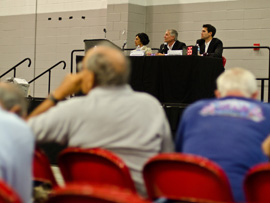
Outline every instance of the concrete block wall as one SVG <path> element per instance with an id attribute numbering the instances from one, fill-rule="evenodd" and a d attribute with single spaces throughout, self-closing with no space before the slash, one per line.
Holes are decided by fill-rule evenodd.
<path id="1" fill-rule="evenodd" d="M 126 40 L 127 42 L 125 48 L 135 48 L 134 41 L 135 37 L 138 32 L 145 32 L 146 20 L 146 7 L 144 6 L 132 4 L 109 4 L 107 8 L 107 29 L 108 33 L 107 37 L 117 45 L 121 48 Z"/>
<path id="2" fill-rule="evenodd" d="M 66 73 L 70 73 L 70 63 L 71 51 L 77 49 L 84 49 L 84 39 L 97 39 L 104 38 L 104 34 L 103 30 L 106 26 L 106 16 L 107 14 L 106 9 L 100 9 L 98 10 L 78 11 L 55 13 L 47 13 L 38 15 L 37 26 L 37 43 L 36 56 L 37 60 L 36 65 L 36 76 L 62 59 L 68 64 L 65 70 L 63 70 L 61 65 L 52 70 L 52 78 L 51 82 L 52 90 L 56 88 L 59 85 Z M 45 76 L 41 79 L 37 80 L 35 84 L 38 88 L 35 88 L 35 95 L 44 95 L 44 88 L 39 88 L 42 85 L 46 87 L 47 82 L 47 76 Z M 60 21 L 59 18 L 63 18 Z M 84 54 L 83 52 L 78 54 Z"/>
<path id="3" fill-rule="evenodd" d="M 127 40 L 128 20 L 128 4 L 109 4 L 107 7 L 107 25 L 106 23 L 107 31 L 107 39 L 108 39 L 115 43 L 117 46 L 122 47 L 125 41 L 126 40 Z"/>
<path id="4" fill-rule="evenodd" d="M 200 35 L 202 24 L 211 22 L 217 29 L 216 37 L 222 40 L 225 46 L 251 46 L 255 43 L 259 43 L 263 46 L 270 46 L 270 0 L 264 0 L 170 0 L 165 1 L 157 0 L 48 0 L 44 1 L 28 0 L 1 0 L 0 5 L 0 74 L 26 57 L 30 57 L 36 63 L 29 68 L 26 63 L 17 68 L 17 77 L 24 78 L 28 81 L 59 61 L 63 60 L 67 62 L 66 71 L 60 66 L 52 70 L 51 90 L 53 90 L 61 81 L 66 73 L 70 72 L 70 52 L 75 49 L 84 49 L 83 39 L 104 38 L 103 28 L 107 28 L 107 38 L 122 48 L 123 43 L 127 39 L 127 48 L 133 48 L 135 35 L 140 32 L 146 32 L 150 38 L 150 46 L 156 48 L 163 42 L 163 36 L 166 28 L 175 28 L 179 33 L 179 39 L 187 44 L 194 44 Z M 248 50 L 224 50 L 224 55 L 227 59 L 226 69 L 236 66 L 242 66 L 252 71 L 258 77 L 268 77 L 268 66 L 269 54 L 268 50 L 262 49 L 258 51 Z M 47 93 L 48 76 L 44 76 L 31 86 L 31 95 L 37 97 L 45 97 Z M 12 76 L 11 72 L 6 77 Z M 37 16 L 35 12 L 37 8 Z"/>
<path id="5" fill-rule="evenodd" d="M 5 7 L 0 7 L 0 53 L 1 57 L 0 66 L 0 75 L 22 60 L 27 57 L 31 58 L 32 64 L 29 69 L 26 62 L 18 67 L 16 77 L 23 78 L 29 81 L 63 59 L 67 65 L 64 71 L 62 63 L 51 71 L 51 92 L 60 84 L 66 74 L 70 72 L 70 59 L 71 51 L 75 49 L 84 49 L 84 39 L 97 39 L 104 38 L 104 34 L 103 30 L 106 26 L 107 16 L 107 5 L 103 5 L 104 1 L 89 1 L 85 0 L 75 1 L 65 0 L 51 1 L 47 1 L 45 5 L 44 0 L 37 3 L 38 12 L 36 16 L 33 9 L 29 9 L 30 2 L 22 5 L 21 12 L 17 10 L 16 1 L 11 0 L 9 4 L 1 4 Z M 29 94 L 36 97 L 46 97 L 48 93 L 48 73 L 31 84 Z M 2 78 L 13 77 L 13 71 Z M 35 0 L 31 0 L 31 8 L 36 6 Z M 9 7 L 10 16 L 6 11 Z M 24 14 L 26 9 L 29 14 Z M 79 11 L 75 10 L 77 7 Z"/>
<path id="6" fill-rule="evenodd" d="M 23 63 L 17 68 L 16 75 L 27 80 L 28 81 L 32 79 L 34 71 L 33 67 L 34 49 L 35 32 L 34 25 L 35 27 L 35 22 L 34 18 L 30 15 L 21 15 L 20 17 L 16 16 L 4 16 L 0 17 L 0 25 L 1 29 L 0 34 L 1 38 L 0 43 L 0 54 L 1 58 L 0 63 L 0 71 L 1 75 L 6 71 L 18 63 L 25 58 L 29 57 L 32 61 L 31 67 L 27 68 L 28 62 Z M 7 75 L 2 78 L 2 80 L 8 77 L 13 77 L 13 71 Z"/>
<path id="7" fill-rule="evenodd" d="M 146 12 L 147 8 L 144 6 L 132 4 L 129 4 L 128 21 L 128 42 L 127 47 L 130 48 L 135 48 L 134 39 L 135 41 L 136 34 L 143 32 L 146 32 Z"/>

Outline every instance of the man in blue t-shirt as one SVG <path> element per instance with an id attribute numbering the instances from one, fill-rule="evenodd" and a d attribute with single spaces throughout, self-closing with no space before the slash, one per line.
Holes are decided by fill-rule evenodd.
<path id="1" fill-rule="evenodd" d="M 229 179 L 232 189 L 235 201 L 238 202 L 245 202 L 243 188 L 243 180 L 246 173 L 251 167 L 259 163 L 267 161 L 267 157 L 262 153 L 261 144 L 270 132 L 269 121 L 270 123 L 270 105 L 262 103 L 256 100 L 258 94 L 256 80 L 252 73 L 246 70 L 239 68 L 234 68 L 227 70 L 218 78 L 217 82 L 216 99 L 208 99 L 199 101 L 189 106 L 184 113 L 176 137 L 176 150 L 179 152 L 194 154 L 206 157 L 220 165 L 226 173 Z"/>

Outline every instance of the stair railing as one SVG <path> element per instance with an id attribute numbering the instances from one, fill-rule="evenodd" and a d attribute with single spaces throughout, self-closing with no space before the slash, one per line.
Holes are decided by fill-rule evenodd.
<path id="1" fill-rule="evenodd" d="M 24 59 L 20 62 L 11 68 L 0 76 L 0 78 L 1 78 L 11 71 L 14 70 L 14 79 L 16 76 L 16 68 L 24 62 L 28 60 L 29 61 L 28 66 L 29 68 L 31 65 L 31 59 L 30 58 L 26 58 Z"/>
<path id="2" fill-rule="evenodd" d="M 54 65 L 39 75 L 33 79 L 28 82 L 30 84 L 42 76 L 48 72 L 49 72 L 48 85 L 48 94 L 50 94 L 50 90 L 51 84 L 50 86 L 51 80 L 51 70 L 57 66 L 62 63 L 64 64 L 63 68 L 64 70 L 66 66 L 66 62 L 64 61 L 60 61 Z"/>

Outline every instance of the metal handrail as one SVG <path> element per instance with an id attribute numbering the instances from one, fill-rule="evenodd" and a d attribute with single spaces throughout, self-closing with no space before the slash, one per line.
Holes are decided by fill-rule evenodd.
<path id="1" fill-rule="evenodd" d="M 269 87 L 270 78 L 257 78 L 255 79 L 261 81 L 261 91 L 260 89 L 261 93 L 261 100 L 263 103 L 264 99 L 264 87 L 265 81 L 268 81 L 268 85 Z M 268 104 L 269 102 L 269 96 L 268 98 Z"/>
<path id="2" fill-rule="evenodd" d="M 57 66 L 61 63 L 64 63 L 64 65 L 63 69 L 65 69 L 66 65 L 66 62 L 64 61 L 60 61 L 54 65 L 39 75 L 33 79 L 28 82 L 30 84 L 45 74 L 45 73 L 49 72 L 48 87 L 48 94 L 50 94 L 50 88 L 51 74 L 51 70 Z"/>
<path id="3" fill-rule="evenodd" d="M 268 69 L 269 71 L 268 76 L 270 79 L 270 47 L 266 46 L 238 46 L 234 47 L 223 47 L 223 49 L 268 49 L 269 53 L 269 64 Z"/>
<path id="4" fill-rule="evenodd" d="M 29 61 L 28 67 L 32 66 L 31 65 L 31 59 L 30 58 L 26 58 L 24 59 L 20 62 L 4 73 L 0 76 L 0 78 L 1 78 L 11 71 L 14 70 L 14 79 L 16 76 L 16 68 L 21 64 L 27 60 Z"/>
<path id="5" fill-rule="evenodd" d="M 261 49 L 259 48 L 264 49 L 268 49 L 269 53 L 269 57 L 268 70 L 268 78 L 257 78 L 257 80 L 261 80 L 262 81 L 261 92 L 261 93 L 264 97 L 264 82 L 265 80 L 269 80 L 270 78 L 270 47 L 266 46 L 237 46 L 233 47 L 223 47 L 223 49 Z M 270 89 L 268 86 L 268 103 L 270 103 Z M 263 98 L 261 97 L 262 99 L 261 100 L 263 101 Z"/>

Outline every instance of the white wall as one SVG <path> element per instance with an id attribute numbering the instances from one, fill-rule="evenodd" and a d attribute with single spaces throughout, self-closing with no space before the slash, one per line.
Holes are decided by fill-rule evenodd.
<path id="1" fill-rule="evenodd" d="M 37 10 L 39 15 L 35 15 L 36 5 L 36 0 L 1 0 L 0 4 L 0 75 L 20 61 L 27 57 L 31 58 L 32 64 L 30 68 L 27 67 L 27 63 L 24 63 L 17 68 L 17 77 L 23 78 L 29 81 L 58 62 L 62 60 L 66 61 L 67 67 L 63 70 L 61 65 L 51 71 L 51 91 L 57 87 L 65 75 L 70 72 L 70 54 L 73 49 L 84 49 L 83 39 L 87 39 L 104 38 L 103 30 L 106 26 L 107 16 L 107 0 L 38 0 Z M 48 90 L 48 73 L 30 85 L 30 95 L 37 97 L 46 97 Z M 12 71 L 8 75 L 4 76 L 2 80 L 8 77 L 14 76 Z"/>
<path id="2" fill-rule="evenodd" d="M 37 8 L 38 13 L 48 13 L 59 12 L 74 11 L 85 10 L 106 9 L 108 4 L 135 4 L 145 6 L 163 5 L 184 4 L 198 3 L 217 2 L 234 1 L 238 0 L 165 0 L 167 1 L 161 0 L 0 0 L 0 16 L 20 15 L 25 14 L 34 14 Z"/>
<path id="3" fill-rule="evenodd" d="M 0 16 L 20 15 L 25 14 L 34 14 L 37 8 L 38 13 L 52 13 L 57 12 L 76 11 L 85 10 L 106 9 L 107 7 L 107 0 L 1 0 L 0 3 Z"/>
<path id="4" fill-rule="evenodd" d="M 108 0 L 108 4 L 127 4 L 127 3 L 139 5 L 146 6 L 166 5 L 186 4 L 199 3 L 219 2 L 234 1 L 238 1 L 236 0 L 164 0 L 166 1 L 162 0 Z"/>

